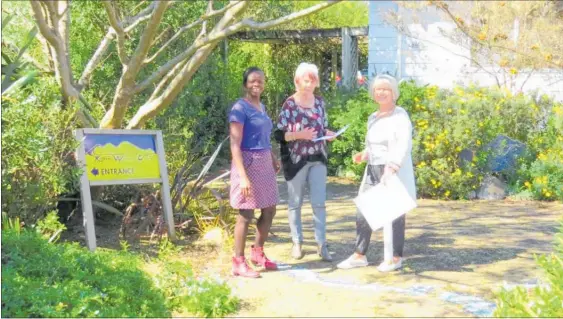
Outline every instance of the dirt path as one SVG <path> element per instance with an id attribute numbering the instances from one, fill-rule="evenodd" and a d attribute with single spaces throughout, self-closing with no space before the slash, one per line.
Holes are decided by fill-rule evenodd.
<path id="1" fill-rule="evenodd" d="M 329 183 L 327 209 L 327 238 L 335 261 L 331 263 L 321 262 L 316 255 L 310 206 L 306 200 L 303 212 L 306 257 L 298 262 L 290 258 L 291 243 L 285 202 L 280 203 L 272 231 L 276 234 L 269 241 L 266 248 L 269 257 L 287 265 L 280 271 L 263 273 L 263 278 L 251 280 L 229 277 L 230 257 L 228 252 L 218 253 L 205 272 L 220 273 L 234 289 L 235 294 L 243 300 L 242 307 L 235 317 L 345 317 L 398 316 L 403 317 L 490 316 L 494 308 L 492 291 L 507 284 L 534 284 L 541 275 L 533 259 L 533 253 L 551 252 L 553 237 L 558 225 L 557 218 L 563 215 L 563 205 L 559 203 L 474 201 L 470 202 L 420 200 L 418 209 L 408 214 L 404 267 L 401 271 L 389 274 L 381 274 L 373 267 L 382 260 L 383 251 L 381 231 L 374 234 L 368 255 L 370 266 L 358 269 L 338 270 L 335 265 L 352 252 L 355 234 L 355 209 L 351 201 L 357 190 L 357 184 L 333 180 Z M 281 198 L 286 199 L 285 185 L 280 183 Z"/>

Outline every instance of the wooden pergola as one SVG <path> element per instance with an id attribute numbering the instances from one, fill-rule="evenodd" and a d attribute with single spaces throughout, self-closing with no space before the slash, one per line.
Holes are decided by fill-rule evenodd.
<path id="1" fill-rule="evenodd" d="M 326 39 L 341 39 L 341 64 L 342 68 L 341 72 L 343 85 L 348 88 L 354 87 L 355 77 L 358 70 L 358 38 L 368 36 L 368 27 L 346 27 L 344 28 L 322 29 L 294 30 L 267 30 L 245 31 L 236 33 L 228 38 L 230 39 L 240 41 L 280 44 L 303 44 L 317 42 Z M 333 71 L 337 71 L 337 51 L 332 51 L 332 67 Z M 228 48 L 228 42 L 224 41 L 224 49 L 226 54 Z"/>

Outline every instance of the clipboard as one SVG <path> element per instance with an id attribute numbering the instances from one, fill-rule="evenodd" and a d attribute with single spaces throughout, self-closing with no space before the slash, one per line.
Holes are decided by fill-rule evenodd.
<path id="1" fill-rule="evenodd" d="M 393 174 L 385 183 L 380 183 L 369 189 L 359 194 L 354 201 L 360 212 L 363 215 L 373 231 L 375 231 L 390 223 L 397 218 L 417 207 L 416 203 L 409 194 L 406 188 L 400 180 L 397 174 Z"/>

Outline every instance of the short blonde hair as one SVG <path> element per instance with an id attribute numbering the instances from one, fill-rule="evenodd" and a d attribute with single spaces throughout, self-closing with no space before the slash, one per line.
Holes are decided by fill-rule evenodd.
<path id="1" fill-rule="evenodd" d="M 382 83 L 387 84 L 390 88 L 392 92 L 393 96 L 393 101 L 396 102 L 400 96 L 400 92 L 397 80 L 392 76 L 385 74 L 381 74 L 377 76 L 371 81 L 370 88 L 369 92 L 371 97 L 374 98 L 375 94 L 374 95 L 374 90 L 376 86 Z"/>
<path id="2" fill-rule="evenodd" d="M 308 75 L 309 76 L 310 76 L 317 82 L 317 86 L 320 85 L 319 80 L 318 68 L 316 65 L 309 63 L 304 62 L 300 63 L 295 72 L 294 81 L 296 85 L 298 80 L 303 78 Z"/>

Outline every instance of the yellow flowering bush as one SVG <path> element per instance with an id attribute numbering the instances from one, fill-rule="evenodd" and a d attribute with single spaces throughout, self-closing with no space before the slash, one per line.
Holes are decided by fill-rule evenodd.
<path id="1" fill-rule="evenodd" d="M 552 109 L 544 130 L 538 132 L 530 138 L 530 147 L 534 149 L 535 158 L 528 163 L 525 162 L 521 164 L 519 171 L 520 178 L 516 187 L 520 190 L 530 192 L 535 199 L 552 200 L 556 200 L 563 201 L 563 108 L 561 104 L 556 104 Z"/>
<path id="2" fill-rule="evenodd" d="M 402 83 L 401 88 L 401 97 L 398 103 L 408 111 L 414 126 L 413 145 L 413 159 L 415 163 L 418 192 L 423 197 L 450 199 L 470 198 L 474 196 L 489 169 L 490 159 L 486 146 L 500 134 L 527 144 L 528 152 L 522 156 L 516 168 L 499 174 L 509 183 L 510 192 L 522 191 L 521 180 L 533 172 L 547 170 L 543 161 L 549 161 L 550 182 L 544 184 L 532 183 L 535 199 L 555 199 L 558 193 L 554 188 L 558 180 L 552 175 L 557 174 L 563 178 L 563 170 L 553 165 L 557 152 L 546 147 L 553 144 L 545 135 L 541 123 L 553 118 L 552 113 L 557 112 L 563 113 L 551 100 L 545 97 L 529 96 L 522 94 L 513 95 L 510 91 L 497 88 L 484 88 L 473 85 L 466 87 L 457 86 L 450 90 L 440 89 L 435 86 L 418 87 L 412 83 Z M 529 163 L 534 154 L 538 154 L 538 162 L 532 165 L 533 169 L 523 171 L 517 168 Z M 535 136 L 545 139 L 545 144 L 532 145 Z M 467 154 L 466 159 L 462 161 L 460 155 L 462 151 Z"/>
<path id="3" fill-rule="evenodd" d="M 561 132 L 561 123 L 555 120 L 563 117 L 563 107 L 546 97 L 520 94 L 513 95 L 510 91 L 498 88 L 485 88 L 472 85 L 467 87 L 458 86 L 451 89 L 441 89 L 435 86 L 418 86 L 411 82 L 403 82 L 400 86 L 401 95 L 397 104 L 408 110 L 413 126 L 413 155 L 418 195 L 425 198 L 454 199 L 473 198 L 489 169 L 490 159 L 486 146 L 500 134 L 527 144 L 527 152 L 521 156 L 514 169 L 500 173 L 500 177 L 508 182 L 510 193 L 517 193 L 528 189 L 536 199 L 552 200 L 560 197 L 563 174 L 561 166 L 563 139 Z M 346 124 L 351 124 L 350 133 L 346 133 L 331 144 L 330 169 L 355 173 L 357 179 L 361 178 L 362 168 L 351 164 L 351 155 L 363 148 L 367 117 L 376 108 L 363 89 L 358 94 L 345 101 L 339 99 L 329 100 L 329 117 L 332 126 L 338 128 Z M 548 179 L 535 179 L 545 175 Z M 467 155 L 461 160 L 460 153 Z"/>

